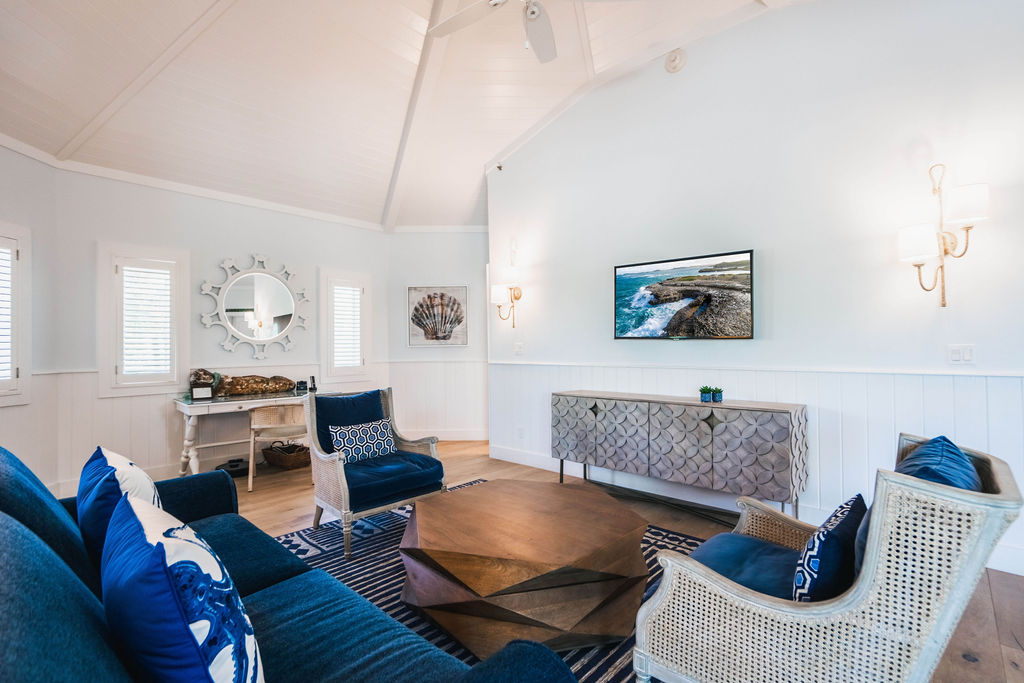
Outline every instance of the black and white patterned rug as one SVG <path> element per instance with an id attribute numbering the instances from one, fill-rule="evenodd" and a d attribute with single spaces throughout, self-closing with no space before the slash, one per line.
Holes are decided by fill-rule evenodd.
<path id="1" fill-rule="evenodd" d="M 357 521 L 353 528 L 353 558 L 345 561 L 343 533 L 340 521 L 326 523 L 319 529 L 308 528 L 278 537 L 279 542 L 314 568 L 323 569 L 397 620 L 445 651 L 471 665 L 480 660 L 428 618 L 399 599 L 406 574 L 398 550 L 412 507 L 406 506 Z M 632 649 L 635 641 L 632 636 L 619 644 L 567 651 L 560 654 L 582 683 L 617 683 L 635 680 L 632 667 Z M 655 558 L 658 551 L 666 549 L 687 554 L 701 543 L 702 539 L 650 525 L 640 545 L 650 572 L 645 599 L 656 589 L 662 570 Z M 485 480 L 476 480 L 452 489 L 474 485 Z"/>

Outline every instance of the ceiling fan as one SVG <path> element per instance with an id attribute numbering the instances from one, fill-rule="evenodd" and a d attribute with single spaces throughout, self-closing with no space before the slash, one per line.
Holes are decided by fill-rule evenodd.
<path id="1" fill-rule="evenodd" d="M 549 15 L 539 0 L 520 0 L 523 5 L 523 24 L 528 44 L 541 63 L 549 62 L 557 58 L 557 52 L 554 35 Z M 436 38 L 442 37 L 469 26 L 484 18 L 494 11 L 499 9 L 506 4 L 508 0 L 478 0 L 455 13 L 428 29 L 428 34 Z"/>

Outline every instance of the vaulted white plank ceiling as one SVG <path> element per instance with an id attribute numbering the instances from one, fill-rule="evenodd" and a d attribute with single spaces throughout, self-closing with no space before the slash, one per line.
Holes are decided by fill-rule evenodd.
<path id="1" fill-rule="evenodd" d="M 475 24 L 441 39 L 427 35 L 427 28 L 475 0 L 215 0 L 0 0 L 0 143 L 61 167 L 282 208 L 372 229 L 482 226 L 486 224 L 485 172 L 590 89 L 677 48 L 784 4 L 787 0 L 542 0 L 554 26 L 559 58 L 543 65 L 525 48 L 520 1 L 511 0 Z"/>

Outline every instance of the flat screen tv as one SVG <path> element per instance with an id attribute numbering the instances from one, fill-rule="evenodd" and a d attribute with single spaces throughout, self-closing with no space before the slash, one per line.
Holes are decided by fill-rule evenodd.
<path id="1" fill-rule="evenodd" d="M 668 260 L 615 266 L 615 339 L 753 339 L 753 301 L 752 297 L 753 267 L 752 250 L 748 250 Z"/>

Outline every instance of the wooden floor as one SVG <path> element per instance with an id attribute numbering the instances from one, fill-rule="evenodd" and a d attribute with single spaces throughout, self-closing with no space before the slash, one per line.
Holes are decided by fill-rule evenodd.
<path id="1" fill-rule="evenodd" d="M 1024 683 L 1024 577 L 988 569 L 982 579 L 932 680 L 946 683 L 993 682 Z M 311 526 L 313 510 L 310 468 L 274 472 L 258 465 L 253 493 L 246 492 L 246 479 L 237 479 L 240 513 L 269 534 L 275 536 Z M 450 487 L 476 479 L 512 479 L 536 481 L 558 481 L 556 473 L 488 458 L 487 442 L 443 442 L 439 448 Z M 655 501 L 623 498 L 625 503 L 653 524 L 705 539 L 731 529 L 735 519 L 725 515 L 719 520 L 696 511 L 687 511 Z M 567 485 L 595 486 L 582 480 L 566 477 Z M 325 512 L 323 521 L 330 519 Z"/>

